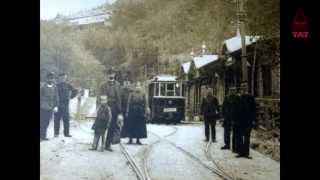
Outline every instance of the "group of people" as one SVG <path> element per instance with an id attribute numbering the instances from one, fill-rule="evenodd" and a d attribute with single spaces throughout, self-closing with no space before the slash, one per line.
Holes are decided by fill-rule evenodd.
<path id="1" fill-rule="evenodd" d="M 71 85 L 67 81 L 67 75 L 64 73 L 59 74 L 57 82 L 55 80 L 55 76 L 53 73 L 49 72 L 46 77 L 46 82 L 40 85 L 40 141 L 49 140 L 47 137 L 47 130 L 50 120 L 54 113 L 54 136 L 57 137 L 59 136 L 61 119 L 63 120 L 64 132 L 64 137 L 71 137 L 69 130 L 69 100 L 75 97 L 79 92 Z"/>
<path id="2" fill-rule="evenodd" d="M 216 133 L 215 128 L 216 122 L 219 118 L 221 113 L 222 113 L 223 117 L 224 137 L 224 141 L 225 145 L 221 149 L 223 150 L 232 149 L 232 152 L 239 154 L 235 157 L 239 157 L 252 158 L 249 156 L 250 142 L 250 136 L 252 128 L 257 128 L 256 113 L 256 105 L 255 100 L 253 96 L 249 94 L 247 89 L 244 85 L 239 88 L 230 88 L 228 95 L 225 98 L 222 107 L 222 111 L 220 114 L 219 104 L 217 98 L 212 95 L 212 92 L 208 92 L 206 97 L 203 98 L 201 106 L 201 113 L 204 119 L 206 141 L 209 141 L 209 129 L 211 129 L 211 134 L 212 142 L 216 142 Z M 232 142 L 230 141 L 232 136 Z"/>
<path id="3" fill-rule="evenodd" d="M 98 89 L 96 105 L 97 111 L 97 116 L 92 127 L 94 131 L 94 137 L 91 150 L 97 150 L 100 138 L 101 138 L 101 150 L 113 151 L 111 145 L 120 142 L 120 138 L 129 138 L 128 144 L 132 144 L 133 138 L 136 138 L 136 144 L 141 145 L 140 138 L 147 138 L 146 119 L 151 110 L 147 107 L 146 100 L 147 98 L 143 92 L 141 86 L 132 86 L 129 80 L 123 81 L 122 86 L 116 79 L 116 73 L 110 70 L 107 76 L 107 80 Z M 216 129 L 215 131 L 216 122 L 219 118 L 221 113 L 223 114 L 224 140 L 225 145 L 220 149 L 232 149 L 232 152 L 239 154 L 235 157 L 243 157 L 250 158 L 249 154 L 250 138 L 251 130 L 257 126 L 256 119 L 256 106 L 254 97 L 249 94 L 246 87 L 241 86 L 239 89 L 231 88 L 223 103 L 221 112 L 217 98 L 213 96 L 212 92 L 208 91 L 201 104 L 201 113 L 204 119 L 206 142 L 210 139 L 210 128 L 212 142 L 216 142 Z M 51 118 L 54 113 L 54 136 L 58 138 L 60 130 L 60 121 L 63 120 L 64 132 L 64 137 L 71 137 L 69 130 L 69 100 L 75 97 L 79 92 L 67 82 L 67 75 L 63 73 L 59 75 L 57 84 L 53 73 L 48 73 L 46 82 L 40 86 L 40 141 L 47 140 L 47 129 Z M 105 141 L 105 133 L 107 130 L 107 136 Z"/>
<path id="4" fill-rule="evenodd" d="M 147 138 L 146 119 L 147 115 L 150 111 L 146 105 L 146 98 L 142 90 L 142 86 L 132 86 L 128 80 L 124 81 L 122 85 L 116 80 L 116 74 L 114 71 L 110 70 L 108 74 L 107 81 L 101 85 L 98 91 L 97 96 L 97 116 L 93 125 L 92 128 L 94 131 L 94 139 L 90 150 L 97 150 L 99 142 L 101 136 L 101 148 L 102 152 L 104 149 L 112 152 L 111 144 L 120 143 L 120 138 L 129 138 L 128 144 L 132 144 L 132 139 L 136 137 L 136 144 L 141 145 L 140 138 Z M 107 134 L 106 141 L 104 139 L 105 133 L 107 130 Z"/>
<path id="5" fill-rule="evenodd" d="M 136 144 L 141 145 L 140 138 L 147 138 L 146 122 L 146 118 L 150 111 L 146 105 L 146 99 L 141 86 L 132 86 L 129 80 L 124 81 L 122 85 L 116 80 L 116 75 L 115 71 L 111 70 L 108 73 L 106 82 L 101 85 L 98 91 L 96 104 L 97 116 L 92 126 L 94 133 L 94 137 L 91 150 L 97 150 L 100 138 L 102 142 L 101 150 L 105 150 L 112 151 L 111 146 L 112 144 L 119 143 L 120 138 L 129 138 L 128 144 L 133 144 L 132 139 L 136 137 Z M 61 119 L 63 120 L 64 132 L 64 137 L 71 137 L 69 127 L 69 101 L 80 93 L 67 82 L 67 75 L 64 73 L 58 75 L 58 79 L 56 80 L 54 73 L 49 72 L 46 77 L 46 81 L 40 85 L 40 141 L 50 140 L 47 137 L 47 131 L 50 120 L 53 115 L 54 123 L 54 137 L 59 137 Z M 107 130 L 107 138 L 104 137 Z"/>

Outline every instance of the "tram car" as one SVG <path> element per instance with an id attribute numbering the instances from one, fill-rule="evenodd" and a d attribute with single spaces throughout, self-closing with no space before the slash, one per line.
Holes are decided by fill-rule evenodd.
<path id="1" fill-rule="evenodd" d="M 148 88 L 148 98 L 149 104 L 151 111 L 151 123 L 155 123 L 159 124 L 161 123 L 172 124 L 177 124 L 181 122 L 184 118 L 185 108 L 185 98 L 183 95 L 183 86 L 182 82 L 177 80 L 175 76 L 166 74 L 162 74 L 154 77 L 149 81 Z"/>

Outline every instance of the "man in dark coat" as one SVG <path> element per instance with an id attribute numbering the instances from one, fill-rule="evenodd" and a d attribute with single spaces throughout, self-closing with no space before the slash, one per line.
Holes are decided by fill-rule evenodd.
<path id="1" fill-rule="evenodd" d="M 113 70 L 109 70 L 107 78 L 108 78 L 106 82 L 101 85 L 97 93 L 97 109 L 99 109 L 100 103 L 100 96 L 105 95 L 108 97 L 108 104 L 111 109 L 112 116 L 110 124 L 108 129 L 106 142 L 105 149 L 109 151 L 112 151 L 111 147 L 112 141 L 114 134 L 115 129 L 116 131 L 117 125 L 117 120 L 119 115 L 123 116 L 122 115 L 121 110 L 121 99 L 120 84 L 115 79 L 115 73 Z"/>
<path id="2" fill-rule="evenodd" d="M 146 97 L 143 93 L 141 87 L 136 87 L 130 95 L 129 95 L 127 108 L 126 111 L 126 117 L 122 131 L 122 137 L 129 137 L 129 141 L 128 144 L 132 144 L 132 139 L 136 137 L 136 144 L 141 145 L 140 139 L 142 138 L 146 138 L 147 136 L 146 121 L 147 112 L 146 101 Z"/>
<path id="3" fill-rule="evenodd" d="M 58 111 L 58 107 L 57 107 L 59 103 L 58 92 L 55 84 L 54 83 L 54 77 L 53 73 L 48 73 L 47 76 L 47 82 L 44 83 L 40 88 L 40 140 L 48 140 L 47 135 L 47 129 L 53 112 L 57 112 Z"/>
<path id="4" fill-rule="evenodd" d="M 217 98 L 212 95 L 212 92 L 208 91 L 207 94 L 207 96 L 203 98 L 201 105 L 201 114 L 203 115 L 205 124 L 205 131 L 206 141 L 209 141 L 209 127 L 211 128 L 212 142 L 216 142 L 216 133 L 215 129 L 216 121 L 218 117 L 219 113 L 219 106 Z"/>
<path id="5" fill-rule="evenodd" d="M 235 90 L 234 88 L 230 88 L 229 91 L 229 95 L 225 97 L 223 105 L 223 115 L 224 119 L 223 123 L 224 131 L 224 141 L 225 145 L 220 149 L 230 149 L 230 142 L 231 130 L 233 122 L 233 112 L 235 96 Z M 233 136 L 233 140 L 232 144 L 234 148 L 235 143 L 234 142 L 234 134 Z"/>
<path id="6" fill-rule="evenodd" d="M 67 74 L 63 73 L 59 75 L 59 82 L 57 85 L 57 87 L 59 95 L 59 101 L 58 112 L 54 114 L 54 131 L 55 137 L 58 137 L 60 129 L 60 122 L 61 118 L 63 120 L 64 134 L 65 137 L 72 137 L 69 132 L 69 120 L 70 122 L 69 113 L 69 100 L 73 98 L 77 95 L 77 90 L 71 85 L 67 82 Z"/>
<path id="7" fill-rule="evenodd" d="M 254 97 L 252 95 L 248 94 L 247 88 L 242 86 L 240 89 L 241 96 L 240 97 L 238 105 L 238 111 L 237 116 L 238 116 L 236 125 L 237 133 L 236 139 L 237 145 L 238 146 L 237 151 L 238 155 L 235 157 L 241 157 L 252 158 L 249 156 L 250 142 L 250 137 L 251 131 L 253 127 L 255 128 L 257 124 L 256 121 L 256 105 Z"/>

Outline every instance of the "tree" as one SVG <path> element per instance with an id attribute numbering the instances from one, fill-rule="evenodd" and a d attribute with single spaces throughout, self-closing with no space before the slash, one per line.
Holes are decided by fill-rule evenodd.
<path id="1" fill-rule="evenodd" d="M 71 79 L 76 79 L 76 84 L 87 84 L 88 79 L 95 79 L 99 80 L 103 74 L 103 67 L 100 63 L 91 53 L 92 52 L 86 50 L 80 40 L 80 34 L 74 33 L 76 32 L 73 28 L 63 25 L 58 25 L 52 22 L 48 21 L 40 21 L 41 26 L 40 29 L 40 66 L 44 74 L 47 71 L 52 71 L 56 73 L 62 73 L 60 72 L 68 73 Z"/>

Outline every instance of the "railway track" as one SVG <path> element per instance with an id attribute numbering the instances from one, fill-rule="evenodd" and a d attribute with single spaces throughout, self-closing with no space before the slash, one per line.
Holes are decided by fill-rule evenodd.
<path id="1" fill-rule="evenodd" d="M 174 142 L 170 141 L 167 139 L 166 138 L 173 135 L 177 132 L 177 127 L 173 127 L 174 129 L 174 131 L 167 135 L 162 138 L 157 134 L 153 132 L 150 131 L 148 132 L 159 138 L 156 142 L 150 145 L 146 151 L 144 158 L 144 173 L 147 175 L 145 176 L 150 178 L 146 180 L 151 180 L 147 166 L 147 158 L 151 149 L 152 146 L 161 141 L 164 141 L 171 145 L 184 154 L 199 164 L 206 169 L 220 177 L 221 179 L 226 180 L 235 180 L 235 178 L 234 178 L 226 172 L 212 159 L 211 154 L 210 155 L 211 158 L 210 161 L 213 162 L 216 167 L 216 168 L 209 166 L 202 161 L 197 157 L 188 151 L 187 151 L 176 144 Z M 205 152 L 207 155 L 209 151 L 207 150 L 210 148 L 211 144 L 210 143 L 212 142 L 209 142 L 206 147 Z"/>
<path id="2" fill-rule="evenodd" d="M 139 166 L 133 158 L 128 152 L 127 150 L 121 142 L 120 144 L 120 149 L 123 154 L 129 163 L 132 168 L 132 169 L 136 175 L 138 180 L 144 180 L 146 179 L 144 174 L 142 170 L 139 167 Z"/>
<path id="3" fill-rule="evenodd" d="M 129 163 L 133 171 L 136 175 L 138 180 L 152 180 L 152 176 L 151 178 L 148 167 L 148 158 L 153 146 L 161 142 L 162 141 L 164 141 L 171 145 L 181 152 L 189 157 L 195 161 L 203 167 L 207 169 L 221 178 L 225 180 L 235 180 L 232 175 L 231 175 L 223 170 L 218 163 L 214 161 L 209 150 L 211 146 L 211 142 L 208 142 L 204 151 L 206 155 L 206 158 L 213 163 L 216 168 L 208 166 L 208 165 L 202 162 L 199 158 L 195 156 L 191 153 L 180 147 L 176 144 L 172 142 L 165 138 L 172 136 L 177 132 L 178 128 L 173 126 L 173 131 L 166 135 L 162 137 L 161 137 L 157 134 L 153 132 L 149 131 L 148 132 L 158 138 L 159 139 L 150 144 L 145 148 L 143 149 L 142 168 L 143 169 L 139 168 L 139 166 L 132 156 L 130 155 L 125 147 L 121 142 L 120 145 L 120 149 L 122 153 L 125 157 Z M 80 129 L 85 132 L 88 133 L 92 134 L 92 133 L 81 127 L 81 124 L 79 120 L 76 120 L 77 123 Z M 81 111 L 87 105 L 89 104 L 86 103 L 82 106 Z"/>
<path id="4" fill-rule="evenodd" d="M 233 174 L 229 173 L 231 172 L 226 172 L 212 157 L 210 149 L 211 149 L 212 142 L 210 140 L 206 145 L 206 147 L 204 151 L 205 151 L 206 158 L 211 162 L 212 162 L 217 169 L 222 174 L 226 177 L 231 180 L 236 180 L 236 179 Z"/>
<path id="5" fill-rule="evenodd" d="M 148 158 L 153 146 L 163 140 L 163 138 L 170 136 L 176 133 L 177 132 L 177 128 L 175 127 L 173 127 L 174 130 L 162 138 L 156 134 L 149 131 L 148 132 L 152 134 L 158 138 L 156 141 L 150 144 L 145 148 L 142 149 L 142 155 L 143 153 L 142 162 L 142 170 L 141 167 L 140 169 L 138 164 L 134 159 L 128 152 L 125 146 L 121 143 L 120 144 L 120 148 L 121 152 L 122 152 L 132 168 L 132 169 L 136 175 L 138 180 L 152 180 L 152 178 L 150 175 L 147 162 Z"/>
<path id="6" fill-rule="evenodd" d="M 142 163 L 143 165 L 143 171 L 145 175 L 146 180 L 152 180 L 152 179 L 149 172 L 148 167 L 148 163 L 147 161 L 150 153 L 153 146 L 161 142 L 163 139 L 164 138 L 171 136 L 177 132 L 178 128 L 176 127 L 172 127 L 174 130 L 173 131 L 166 135 L 162 138 L 158 135 L 150 131 L 147 131 L 152 134 L 158 138 L 158 140 L 149 145 L 146 149 L 145 147 L 143 154 L 144 154 Z"/>

